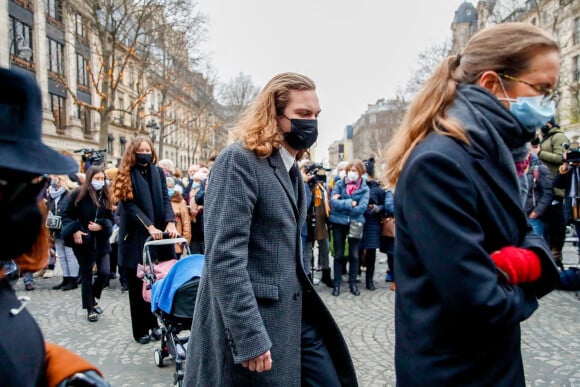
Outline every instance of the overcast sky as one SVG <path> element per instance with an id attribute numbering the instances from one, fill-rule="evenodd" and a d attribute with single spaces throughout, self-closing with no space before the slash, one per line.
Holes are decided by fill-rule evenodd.
<path id="1" fill-rule="evenodd" d="M 320 159 L 332 142 L 343 137 L 344 127 L 355 122 L 370 104 L 374 104 L 379 98 L 395 97 L 397 89 L 403 89 L 411 76 L 419 53 L 434 45 L 442 43 L 451 37 L 450 27 L 456 9 L 464 0 L 288 0 L 198 0 L 198 8 L 209 20 L 207 41 L 201 49 L 208 54 L 220 81 L 228 81 L 240 72 L 250 75 L 257 86 L 263 87 L 271 77 L 280 72 L 291 71 L 305 74 L 316 82 L 322 110 L 319 120 L 319 136 L 317 158 Z"/>

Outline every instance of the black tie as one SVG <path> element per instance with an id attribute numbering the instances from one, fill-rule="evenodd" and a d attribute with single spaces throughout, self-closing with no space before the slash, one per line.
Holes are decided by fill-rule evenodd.
<path id="1" fill-rule="evenodd" d="M 295 163 L 291 168 L 289 172 L 291 181 L 293 186 L 296 203 L 298 200 L 298 187 L 299 182 L 298 169 Z"/>

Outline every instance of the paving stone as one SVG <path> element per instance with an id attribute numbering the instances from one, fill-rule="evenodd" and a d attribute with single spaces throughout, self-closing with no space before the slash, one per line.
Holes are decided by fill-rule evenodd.
<path id="1" fill-rule="evenodd" d="M 173 381 L 174 363 L 166 358 L 163 369 L 154 365 L 153 351 L 160 346 L 158 341 L 142 346 L 132 340 L 127 292 L 121 294 L 118 280 L 111 280 L 111 287 L 104 290 L 100 304 L 104 311 L 96 323 L 87 322 L 85 311 L 81 307 L 80 288 L 70 291 L 51 290 L 52 286 L 60 282 L 60 276 L 49 279 L 34 279 L 38 289 L 26 293 L 21 280 L 16 286 L 18 293 L 32 298 L 26 306 L 35 317 L 48 340 L 64 346 L 84 357 L 98 366 L 113 386 L 171 386 Z M 395 386 L 395 375 L 393 362 L 394 338 L 394 308 L 395 292 L 389 290 L 389 284 L 384 281 L 386 267 L 383 254 L 379 254 L 375 278 L 376 291 L 369 291 L 364 288 L 364 274 L 359 298 L 350 294 L 347 283 L 339 297 L 332 297 L 330 288 L 322 284 L 317 286 L 319 293 L 328 306 L 341 328 L 351 351 L 360 385 L 364 387 Z M 522 351 L 527 382 L 528 386 L 580 386 L 580 301 L 573 292 L 554 291 L 541 300 L 539 309 L 522 326 Z M 564 253 L 564 264 L 577 265 L 576 247 L 566 246 Z"/>

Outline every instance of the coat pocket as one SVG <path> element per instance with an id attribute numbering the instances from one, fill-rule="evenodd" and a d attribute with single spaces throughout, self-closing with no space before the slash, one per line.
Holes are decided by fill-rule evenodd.
<path id="1" fill-rule="evenodd" d="M 256 298 L 259 299 L 264 299 L 276 301 L 279 299 L 279 290 L 278 286 L 264 283 L 252 283 L 253 290 Z"/>

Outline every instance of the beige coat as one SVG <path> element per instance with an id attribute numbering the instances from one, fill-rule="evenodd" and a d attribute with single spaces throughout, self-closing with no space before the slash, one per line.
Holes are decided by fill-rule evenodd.
<path id="1" fill-rule="evenodd" d="M 191 240 L 191 220 L 187 206 L 186 202 L 183 198 L 179 193 L 175 193 L 171 199 L 171 203 L 176 219 L 176 228 L 178 233 L 186 239 L 189 243 Z M 179 254 L 183 253 L 183 248 L 180 244 L 176 244 L 175 249 L 176 253 Z"/>

